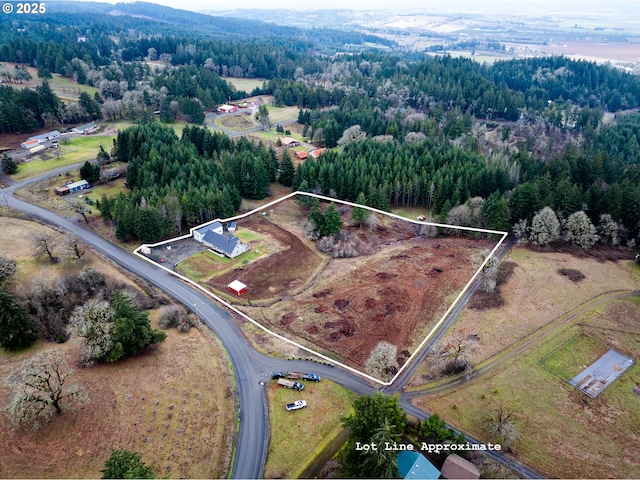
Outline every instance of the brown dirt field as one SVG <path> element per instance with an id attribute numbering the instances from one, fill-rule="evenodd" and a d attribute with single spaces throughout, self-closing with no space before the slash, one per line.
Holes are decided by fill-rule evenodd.
<path id="1" fill-rule="evenodd" d="M 313 289 L 287 302 L 275 305 L 271 312 L 262 312 L 276 330 L 282 330 L 282 326 L 320 348 L 337 354 L 341 360 L 352 366 L 362 369 L 373 348 L 383 339 L 398 346 L 398 352 L 409 350 L 408 357 L 447 308 L 450 301 L 449 296 L 463 288 L 476 270 L 469 258 L 481 246 L 488 248 L 488 243 L 465 239 L 416 239 L 400 242 L 369 257 L 334 260 L 322 274 Z M 400 364 L 406 359 L 402 355 Z"/>
<path id="2" fill-rule="evenodd" d="M 640 44 L 636 43 L 576 42 L 567 41 L 560 44 L 540 45 L 536 46 L 540 51 L 549 54 L 560 54 L 569 56 L 571 55 L 593 61 L 598 60 L 602 61 L 609 60 L 615 60 L 629 62 L 637 62 L 640 57 Z"/>
<path id="3" fill-rule="evenodd" d="M 266 299 L 285 294 L 294 289 L 301 287 L 304 283 L 323 262 L 322 257 L 301 240 L 297 235 L 274 224 L 270 219 L 257 216 L 253 216 L 241 222 L 242 227 L 270 236 L 288 248 L 275 253 L 210 280 L 208 284 L 217 289 L 226 292 L 228 284 L 236 279 L 248 285 L 247 293 L 242 298 L 248 300 Z"/>
<path id="4" fill-rule="evenodd" d="M 268 218 L 252 218 L 246 227 L 271 235 L 292 247 L 215 280 L 214 287 L 223 289 L 236 278 L 248 285 L 246 299 L 264 298 L 277 294 L 285 299 L 270 306 L 238 306 L 248 315 L 288 338 L 294 339 L 361 370 L 373 348 L 382 340 L 390 341 L 399 348 L 398 366 L 402 364 L 446 310 L 457 293 L 466 285 L 476 270 L 471 258 L 481 250 L 492 248 L 493 243 L 487 240 L 474 240 L 462 238 L 445 238 L 429 239 L 417 236 L 409 223 L 395 220 L 385 221 L 386 225 L 373 231 L 353 228 L 353 232 L 376 253 L 355 258 L 330 260 L 308 289 L 296 294 L 293 290 L 302 286 L 309 276 L 320 264 L 319 257 L 298 234 L 295 220 L 298 216 L 292 202 L 282 202 Z"/>

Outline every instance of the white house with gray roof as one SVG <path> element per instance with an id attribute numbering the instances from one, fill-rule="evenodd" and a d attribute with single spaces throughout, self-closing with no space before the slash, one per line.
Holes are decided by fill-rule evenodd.
<path id="1" fill-rule="evenodd" d="M 244 244 L 236 237 L 224 229 L 224 226 L 219 222 L 214 222 L 193 231 L 193 236 L 195 240 L 202 243 L 218 253 L 230 258 L 234 258 L 251 249 L 249 245 Z"/>

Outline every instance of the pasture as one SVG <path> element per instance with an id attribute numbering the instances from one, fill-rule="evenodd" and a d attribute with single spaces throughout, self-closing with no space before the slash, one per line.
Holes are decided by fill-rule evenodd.
<path id="1" fill-rule="evenodd" d="M 637 441 L 637 420 L 640 416 L 640 366 L 637 361 L 640 357 L 640 347 L 637 340 L 640 317 L 640 299 L 614 302 L 587 312 L 557 332 L 543 343 L 490 374 L 448 393 L 422 397 L 413 402 L 433 413 L 437 413 L 449 423 L 484 441 L 492 441 L 483 428 L 486 414 L 500 407 L 513 412 L 520 434 L 514 448 L 516 457 L 545 476 L 561 478 L 635 478 L 640 467 L 640 445 Z M 600 344 L 615 349 L 636 360 L 635 364 L 596 398 L 591 399 L 556 375 L 565 377 L 581 365 L 577 365 L 601 351 Z M 550 366 L 554 374 L 542 367 L 541 361 Z M 595 342 L 581 336 L 583 332 L 589 335 Z"/>

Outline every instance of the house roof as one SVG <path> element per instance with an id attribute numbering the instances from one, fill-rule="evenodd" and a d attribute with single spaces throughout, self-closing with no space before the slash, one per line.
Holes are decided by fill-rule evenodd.
<path id="1" fill-rule="evenodd" d="M 299 141 L 295 140 L 294 138 L 288 137 L 279 137 L 282 144 L 282 145 L 286 146 L 293 145 L 299 145 Z"/>
<path id="2" fill-rule="evenodd" d="M 27 142 L 31 140 L 45 140 L 49 138 L 56 137 L 60 136 L 60 132 L 56 130 L 45 133 L 27 138 Z"/>
<path id="3" fill-rule="evenodd" d="M 297 151 L 295 154 L 296 157 L 303 160 L 304 158 L 305 160 L 308 156 L 307 152 L 301 151 Z"/>
<path id="4" fill-rule="evenodd" d="M 92 122 L 73 128 L 77 131 L 82 131 L 91 129 L 96 128 L 96 126 L 95 122 Z"/>
<path id="5" fill-rule="evenodd" d="M 245 284 L 237 280 L 232 281 L 228 286 L 229 289 L 239 292 L 246 288 Z"/>
<path id="6" fill-rule="evenodd" d="M 195 230 L 204 235 L 204 234 L 209 231 L 216 230 L 222 228 L 222 224 L 220 222 L 216 221 L 212 223 L 204 226 Z"/>
<path id="7" fill-rule="evenodd" d="M 450 454 L 446 458 L 442 468 L 442 476 L 448 479 L 478 479 L 480 476 L 480 470 L 472 463 L 456 454 Z"/>
<path id="8" fill-rule="evenodd" d="M 320 149 L 313 150 L 310 152 L 309 153 L 310 156 L 317 159 L 320 155 L 324 153 L 326 149 L 324 148 L 318 148 Z"/>
<path id="9" fill-rule="evenodd" d="M 203 239 L 204 242 L 210 245 L 215 249 L 230 256 L 233 252 L 237 245 L 241 243 L 237 237 L 230 235 L 222 235 L 210 230 L 204 234 Z"/>
<path id="10" fill-rule="evenodd" d="M 81 181 L 74 182 L 67 185 L 68 189 L 72 190 L 76 188 L 84 187 L 89 185 L 89 183 L 85 180 L 79 180 Z"/>
<path id="11" fill-rule="evenodd" d="M 400 475 L 405 479 L 422 479 L 435 480 L 440 477 L 440 472 L 428 459 L 418 452 L 414 451 L 404 450 L 397 455 L 397 464 Z"/>

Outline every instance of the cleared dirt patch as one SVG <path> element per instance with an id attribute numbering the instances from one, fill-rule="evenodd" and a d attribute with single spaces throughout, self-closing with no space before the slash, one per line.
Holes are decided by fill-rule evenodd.
<path id="1" fill-rule="evenodd" d="M 373 348 L 382 340 L 390 341 L 401 351 L 412 352 L 445 311 L 457 294 L 468 282 L 477 268 L 471 259 L 482 250 L 491 249 L 494 244 L 488 240 L 457 238 L 430 239 L 418 236 L 413 225 L 408 222 L 385 218 L 377 229 L 353 228 L 350 232 L 367 245 L 372 254 L 348 259 L 332 259 L 323 267 L 323 261 L 312 243 L 300 237 L 297 223 L 298 215 L 289 200 L 276 206 L 269 219 L 252 217 L 246 227 L 273 235 L 280 241 L 291 245 L 290 249 L 272 255 L 210 281 L 210 285 L 222 290 L 233 280 L 237 279 L 248 285 L 246 299 L 251 299 L 251 304 L 238 307 L 253 318 L 286 337 L 323 352 L 340 361 L 362 370 Z M 283 300 L 255 306 L 254 300 L 275 296 Z"/>
<path id="2" fill-rule="evenodd" d="M 242 221 L 241 226 L 271 237 L 287 247 L 282 250 L 244 266 L 239 267 L 207 282 L 210 286 L 225 292 L 228 284 L 234 280 L 238 280 L 248 285 L 247 292 L 242 298 L 248 300 L 268 299 L 273 297 L 287 295 L 290 291 L 303 286 L 304 282 L 312 276 L 314 272 L 323 262 L 323 258 L 291 231 L 285 229 L 266 218 L 254 216 Z"/>

